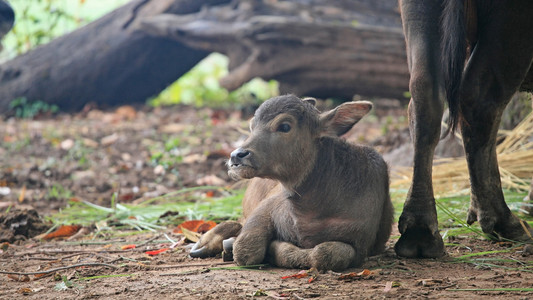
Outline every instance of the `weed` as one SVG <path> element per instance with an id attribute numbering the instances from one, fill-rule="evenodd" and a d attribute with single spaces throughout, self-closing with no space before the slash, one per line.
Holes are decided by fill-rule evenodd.
<path id="1" fill-rule="evenodd" d="M 71 201 L 66 208 L 47 218 L 55 224 L 75 224 L 85 225 L 96 224 L 101 231 L 110 230 L 123 227 L 132 229 L 154 231 L 162 229 L 169 225 L 175 225 L 171 220 L 178 219 L 202 217 L 209 220 L 237 220 L 240 216 L 243 191 L 235 191 L 229 192 L 219 187 L 202 187 L 185 189 L 159 197 L 150 199 L 135 205 L 120 204 L 114 200 L 111 207 L 105 207 L 85 201 Z M 204 198 L 198 192 L 212 190 L 222 192 L 224 196 L 216 199 Z M 168 212 L 177 212 L 173 218 L 160 218 L 160 216 Z"/>
<path id="2" fill-rule="evenodd" d="M 40 114 L 48 114 L 46 113 L 54 114 L 58 112 L 59 108 L 55 105 L 51 105 L 42 101 L 29 102 L 25 97 L 20 97 L 11 101 L 9 105 L 10 109 L 14 110 L 15 116 L 18 118 L 31 119 Z"/>
<path id="3" fill-rule="evenodd" d="M 69 199 L 73 197 L 73 193 L 69 190 L 65 188 L 60 184 L 58 183 L 54 183 L 48 190 L 48 194 L 44 197 L 48 200 L 49 199 Z"/>

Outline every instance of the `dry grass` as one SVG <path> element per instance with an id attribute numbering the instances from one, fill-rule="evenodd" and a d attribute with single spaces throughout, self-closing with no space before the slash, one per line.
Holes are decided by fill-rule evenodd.
<path id="1" fill-rule="evenodd" d="M 506 189 L 524 192 L 529 190 L 531 178 L 533 174 L 533 142 L 531 141 L 533 137 L 533 115 L 529 114 L 517 127 L 511 131 L 500 131 L 499 136 L 500 142 L 497 147 L 499 166 L 502 183 L 502 187 Z M 433 168 L 433 184 L 436 197 L 441 197 L 469 193 L 470 185 L 468 171 L 466 161 L 464 157 L 455 158 L 436 159 Z M 401 188 L 407 188 L 411 182 L 412 168 L 405 168 L 397 171 L 393 176 L 392 187 Z"/>

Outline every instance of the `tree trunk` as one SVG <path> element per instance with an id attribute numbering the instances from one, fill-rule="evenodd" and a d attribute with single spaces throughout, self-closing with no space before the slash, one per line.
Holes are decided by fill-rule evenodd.
<path id="1" fill-rule="evenodd" d="M 396 1 L 343 1 L 313 0 L 309 1 L 239 1 L 224 5 L 207 8 L 193 15 L 162 15 L 153 17 L 143 22 L 145 30 L 157 36 L 171 38 L 181 43 L 210 52 L 220 52 L 230 57 L 230 72 L 221 82 L 224 87 L 233 90 L 255 77 L 279 80 L 282 93 L 322 97 L 335 97 L 350 99 L 356 94 L 368 97 L 389 97 L 402 99 L 408 88 L 408 71 L 406 63 L 405 44 Z"/>
<path id="2" fill-rule="evenodd" d="M 281 92 L 320 97 L 335 97 L 349 99 L 355 94 L 373 97 L 387 97 L 402 98 L 403 93 L 408 90 L 408 75 L 405 56 L 405 48 L 396 1 L 383 0 L 181 0 L 135 0 L 88 25 L 18 57 L 0 66 L 0 111 L 6 111 L 11 100 L 24 96 L 30 101 L 38 100 L 59 105 L 63 110 L 76 110 L 91 102 L 101 105 L 114 105 L 124 103 L 143 102 L 149 97 L 155 95 L 186 72 L 210 52 L 222 52 L 230 57 L 230 73 L 222 81 L 223 86 L 233 90 L 254 77 L 279 80 Z"/>

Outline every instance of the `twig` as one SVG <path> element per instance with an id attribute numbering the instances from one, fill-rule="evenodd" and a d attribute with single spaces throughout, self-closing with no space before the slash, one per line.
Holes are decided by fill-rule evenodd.
<path id="1" fill-rule="evenodd" d="M 210 269 L 208 268 L 201 268 L 203 269 L 199 269 L 188 271 L 177 273 L 169 273 L 159 274 L 159 276 L 177 276 L 190 275 L 194 275 L 206 273 L 210 271 Z"/>
<path id="2" fill-rule="evenodd" d="M 160 266 L 162 265 L 154 266 L 149 266 L 150 268 L 159 269 L 179 268 L 194 267 L 213 267 L 223 265 L 234 264 L 234 262 L 220 262 L 222 263 L 217 263 L 213 264 L 213 263 L 197 264 L 193 264 L 173 265 L 166 265 Z"/>
<path id="3" fill-rule="evenodd" d="M 21 275 L 32 275 L 47 274 L 62 270 L 86 266 L 104 266 L 116 269 L 119 267 L 113 265 L 102 263 L 80 263 L 82 264 L 77 264 L 69 266 L 61 267 L 56 268 L 42 271 L 34 272 L 17 272 L 1 271 L 0 269 L 0 274 Z"/>
<path id="4" fill-rule="evenodd" d="M 155 240 L 161 236 L 161 234 L 158 234 L 153 237 L 147 240 L 142 243 L 138 244 L 137 247 L 145 246 L 146 245 L 150 243 Z"/>

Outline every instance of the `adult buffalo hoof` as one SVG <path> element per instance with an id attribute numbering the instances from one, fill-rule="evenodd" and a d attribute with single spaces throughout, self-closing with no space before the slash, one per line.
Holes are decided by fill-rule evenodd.
<path id="1" fill-rule="evenodd" d="M 443 241 L 438 229 L 438 225 L 435 210 L 426 210 L 418 209 L 411 213 L 410 207 L 405 207 L 399 221 L 399 229 L 401 236 L 394 248 L 397 255 L 410 258 L 439 258 L 446 254 Z"/>

